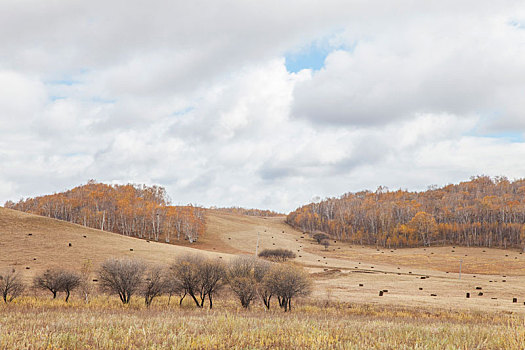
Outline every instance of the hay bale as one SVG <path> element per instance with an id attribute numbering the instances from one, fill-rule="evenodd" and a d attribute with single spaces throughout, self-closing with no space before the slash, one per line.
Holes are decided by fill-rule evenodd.
<path id="1" fill-rule="evenodd" d="M 130 251 L 134 251 L 134 249 L 132 248 L 130 248 Z"/>
<path id="2" fill-rule="evenodd" d="M 73 245 L 70 243 L 68 243 L 68 246 L 71 247 Z"/>
<path id="3" fill-rule="evenodd" d="M 28 236 L 32 236 L 32 233 L 29 233 Z"/>
<path id="4" fill-rule="evenodd" d="M 479 296 L 483 296 L 484 293 L 483 292 L 479 292 L 478 295 Z"/>
<path id="5" fill-rule="evenodd" d="M 384 289 L 383 292 L 386 293 L 389 291 L 386 289 Z"/>
<path id="6" fill-rule="evenodd" d="M 424 289 L 421 287 L 419 287 L 420 292 L 422 290 Z"/>
<path id="7" fill-rule="evenodd" d="M 512 302 L 515 303 L 517 303 L 517 298 L 513 298 Z"/>
<path id="8" fill-rule="evenodd" d="M 430 294 L 430 296 L 432 296 L 436 297 L 438 295 L 436 294 Z"/>
<path id="9" fill-rule="evenodd" d="M 359 286 L 359 287 L 363 287 L 365 285 L 360 283 Z"/>
<path id="10" fill-rule="evenodd" d="M 466 298 L 470 298 L 470 293 L 467 292 L 466 294 Z"/>
<path id="11" fill-rule="evenodd" d="M 420 279 L 426 279 L 426 277 L 425 276 L 421 276 Z"/>
<path id="12" fill-rule="evenodd" d="M 384 291 L 383 293 L 382 289 L 380 292 L 379 290 L 379 296 L 383 296 Z"/>
<path id="13" fill-rule="evenodd" d="M 474 289 L 479 290 L 483 289 L 481 288 L 483 287 L 479 287 L 479 286 Z"/>

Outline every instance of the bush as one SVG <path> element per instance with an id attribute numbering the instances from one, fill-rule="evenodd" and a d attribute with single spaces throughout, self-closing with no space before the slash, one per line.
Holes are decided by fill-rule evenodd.
<path id="1" fill-rule="evenodd" d="M 317 241 L 318 244 L 322 244 L 320 243 L 325 240 L 329 240 L 330 238 L 327 234 L 323 233 L 316 233 L 312 236 L 313 238 L 313 239 Z"/>
<path id="2" fill-rule="evenodd" d="M 259 257 L 274 261 L 286 261 L 286 260 L 295 258 L 297 256 L 291 250 L 283 249 L 277 248 L 279 249 L 265 249 L 259 253 Z"/>

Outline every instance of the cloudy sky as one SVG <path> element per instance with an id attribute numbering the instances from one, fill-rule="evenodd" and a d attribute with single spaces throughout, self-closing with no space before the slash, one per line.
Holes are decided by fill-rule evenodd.
<path id="1" fill-rule="evenodd" d="M 288 212 L 311 200 L 384 185 L 392 189 L 403 188 L 414 190 L 466 180 L 473 175 L 505 175 L 512 179 L 525 177 L 525 9 L 524 1 L 443 0 L 437 1 L 268 0 L 193 1 L 73 0 L 0 0 L 0 202 L 61 191 L 94 179 L 109 183 L 140 183 L 164 185 L 175 204 L 259 207 Z"/>

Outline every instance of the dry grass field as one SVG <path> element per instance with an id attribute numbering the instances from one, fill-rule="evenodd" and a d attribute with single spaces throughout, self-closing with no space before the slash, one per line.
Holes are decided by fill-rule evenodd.
<path id="1" fill-rule="evenodd" d="M 105 259 L 112 256 L 126 256 L 139 258 L 149 262 L 169 263 L 179 254 L 194 252 L 220 257 L 227 260 L 236 254 L 254 254 L 258 238 L 260 250 L 267 248 L 287 248 L 298 254 L 295 263 L 307 267 L 316 280 L 314 296 L 322 298 L 329 297 L 333 300 L 382 305 L 422 306 L 517 312 L 525 312 L 525 255 L 515 250 L 456 247 L 440 247 L 401 249 L 379 249 L 332 241 L 328 250 L 316 243 L 306 235 L 293 229 L 284 223 L 284 217 L 265 218 L 242 216 L 212 211 L 208 212 L 207 233 L 196 243 L 178 245 L 150 242 L 6 209 L 0 207 L 0 267 L 12 266 L 22 271 L 28 281 L 35 273 L 54 266 L 65 266 L 78 270 L 87 258 L 96 266 Z M 459 280 L 460 259 L 462 263 L 462 276 Z M 381 298 L 378 294 L 380 290 L 388 290 Z M 471 299 L 464 298 L 467 292 L 471 293 Z M 512 302 L 512 298 L 519 298 L 517 303 Z"/>
<path id="2" fill-rule="evenodd" d="M 198 252 L 227 260 L 237 254 L 254 254 L 258 240 L 260 250 L 267 248 L 284 248 L 292 250 L 298 255 L 294 263 L 306 267 L 315 281 L 313 294 L 310 298 L 300 301 L 290 314 L 285 314 L 274 305 L 274 310 L 267 312 L 257 303 L 248 311 L 244 310 L 228 295 L 219 296 L 212 311 L 195 309 L 190 303 L 180 308 L 175 301 L 167 308 L 165 298 L 156 301 L 151 309 L 146 309 L 138 298 L 125 307 L 112 297 L 98 296 L 88 306 L 82 303 L 79 296 L 74 295 L 70 304 L 30 291 L 28 295 L 11 304 L 0 306 L 0 348 L 210 348 L 296 348 L 307 349 L 330 348 L 353 349 L 373 348 L 388 349 L 417 348 L 464 349 L 525 348 L 525 255 L 516 250 L 456 247 L 438 247 L 403 249 L 379 249 L 332 241 L 328 250 L 284 223 L 284 217 L 264 218 L 209 212 L 206 235 L 190 246 L 187 242 L 179 245 L 149 242 L 28 214 L 0 208 L 0 268 L 14 267 L 21 271 L 28 283 L 34 274 L 50 267 L 58 266 L 79 269 L 88 258 L 96 266 L 108 257 L 130 256 L 157 263 L 169 263 L 179 254 Z M 461 280 L 459 276 L 460 260 L 462 267 Z"/>

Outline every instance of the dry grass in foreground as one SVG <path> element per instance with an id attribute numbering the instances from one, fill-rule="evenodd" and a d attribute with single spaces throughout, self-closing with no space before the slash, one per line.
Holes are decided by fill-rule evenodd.
<path id="1" fill-rule="evenodd" d="M 31 297 L 25 297 L 11 304 L 0 306 L 0 348 L 63 349 L 88 348 L 117 349 L 131 348 L 152 349 L 270 349 L 441 349 L 525 349 L 525 318 L 514 314 L 468 312 L 440 309 L 417 309 L 336 303 L 325 305 L 302 301 L 290 314 L 275 309 L 266 313 L 257 307 L 247 311 L 242 309 L 232 299 L 218 302 L 217 309 L 212 311 L 194 309 L 187 304 L 180 308 L 175 300 L 167 307 L 167 298 L 158 299 L 150 309 L 143 307 L 142 300 L 136 299 L 128 306 L 122 306 L 113 298 L 97 297 L 88 305 L 76 300 L 66 304 L 62 301 Z"/>

